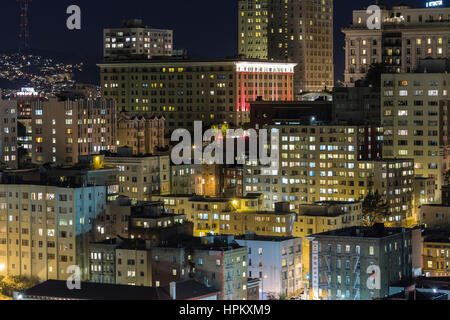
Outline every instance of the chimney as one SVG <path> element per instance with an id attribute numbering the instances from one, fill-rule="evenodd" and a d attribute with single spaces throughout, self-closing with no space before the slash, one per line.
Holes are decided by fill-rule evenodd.
<path id="1" fill-rule="evenodd" d="M 176 282 L 171 282 L 170 285 L 170 296 L 172 300 L 176 300 Z"/>

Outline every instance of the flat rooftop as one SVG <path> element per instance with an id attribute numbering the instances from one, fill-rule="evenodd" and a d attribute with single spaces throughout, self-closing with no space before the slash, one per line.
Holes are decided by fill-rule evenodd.
<path id="1" fill-rule="evenodd" d="M 205 238 L 209 237 L 201 238 L 193 237 L 184 235 L 180 235 L 177 239 L 172 239 L 167 243 L 158 245 L 154 248 L 162 248 L 181 249 L 181 248 L 197 250 L 219 251 L 223 252 L 242 248 L 237 242 L 233 241 L 228 241 L 226 236 L 217 236 L 213 242 L 204 244 Z"/>
<path id="2" fill-rule="evenodd" d="M 280 237 L 270 236 L 250 235 L 247 235 L 243 236 L 239 236 L 235 237 L 236 240 L 251 241 L 255 241 L 274 242 L 282 242 L 292 240 L 298 238 L 292 237 Z"/>
<path id="3" fill-rule="evenodd" d="M 81 282 L 81 290 L 69 290 L 66 281 L 49 280 L 23 292 L 24 299 L 36 299 L 51 300 L 55 299 L 68 300 L 136 300 L 144 301 L 153 300 L 170 300 L 170 296 L 164 291 L 158 288 L 150 287 L 132 286 L 120 285 L 102 284 L 87 282 Z"/>
<path id="4" fill-rule="evenodd" d="M 216 295 L 220 292 L 193 280 L 186 280 L 188 281 L 176 282 L 176 300 L 190 300 L 209 297 Z M 170 296 L 170 285 L 166 286 L 159 288 L 166 296 Z"/>
<path id="5" fill-rule="evenodd" d="M 383 224 L 377 224 L 372 227 L 353 227 L 316 234 L 310 237 L 339 237 L 362 238 L 376 238 L 378 239 L 391 236 L 393 235 L 400 234 L 404 231 L 408 231 L 413 229 L 397 228 L 385 228 Z"/>
<path id="6" fill-rule="evenodd" d="M 147 60 L 145 59 L 138 59 L 108 60 L 106 59 L 99 63 L 98 66 L 102 66 L 119 64 L 134 64 L 132 63 L 155 65 L 159 64 L 178 63 L 187 63 L 185 64 L 193 63 L 200 64 L 202 63 L 206 65 L 212 63 L 256 63 L 268 65 L 272 65 L 276 64 L 283 65 L 289 65 L 294 66 L 298 64 L 294 63 L 290 63 L 283 61 L 270 61 L 262 59 L 252 59 L 235 57 L 202 59 L 185 58 L 175 57 L 168 57 L 164 56 L 162 57 L 155 57 L 152 59 Z"/>

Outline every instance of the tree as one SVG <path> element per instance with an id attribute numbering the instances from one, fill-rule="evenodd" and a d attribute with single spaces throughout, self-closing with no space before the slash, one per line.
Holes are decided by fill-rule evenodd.
<path id="1" fill-rule="evenodd" d="M 445 172 L 444 179 L 444 184 L 446 185 L 450 185 L 450 170 L 449 170 Z"/>
<path id="2" fill-rule="evenodd" d="M 12 297 L 14 292 L 17 291 L 23 291 L 35 286 L 39 283 L 39 280 L 34 278 L 30 279 L 23 277 L 12 276 L 12 277 L 8 276 L 0 279 L 0 293 L 9 297 Z"/>
<path id="3" fill-rule="evenodd" d="M 381 86 L 381 76 L 384 72 L 385 66 L 383 63 L 373 63 L 369 68 L 366 76 L 366 80 L 369 84 L 370 85 L 377 88 Z"/>
<path id="4" fill-rule="evenodd" d="M 365 226 L 372 226 L 376 223 L 383 223 L 383 219 L 389 216 L 389 205 L 384 197 L 380 195 L 377 190 L 374 194 L 371 190 L 365 199 L 364 198 L 363 205 L 363 217 L 364 215 L 363 224 Z"/>

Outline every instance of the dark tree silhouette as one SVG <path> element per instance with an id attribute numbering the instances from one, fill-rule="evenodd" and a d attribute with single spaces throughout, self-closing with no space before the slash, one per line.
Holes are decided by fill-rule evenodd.
<path id="1" fill-rule="evenodd" d="M 376 223 L 383 223 L 383 219 L 389 216 L 389 205 L 384 197 L 377 191 L 374 194 L 371 190 L 363 202 L 363 215 L 364 217 L 363 221 L 363 225 L 371 227 Z"/>
<path id="2" fill-rule="evenodd" d="M 373 63 L 369 68 L 366 77 L 366 81 L 373 87 L 381 87 L 381 76 L 384 71 L 385 67 L 386 66 L 382 63 Z"/>

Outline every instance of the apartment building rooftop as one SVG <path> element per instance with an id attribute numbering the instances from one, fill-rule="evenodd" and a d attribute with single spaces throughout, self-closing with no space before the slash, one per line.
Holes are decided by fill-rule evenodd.
<path id="1" fill-rule="evenodd" d="M 201 238 L 194 237 L 185 235 L 181 235 L 176 239 L 172 239 L 156 247 L 161 248 L 169 248 L 178 249 L 182 248 L 194 250 L 217 251 L 221 251 L 223 252 L 237 249 L 242 248 L 238 243 L 234 241 L 234 236 L 209 236 Z"/>
<path id="2" fill-rule="evenodd" d="M 16 295 L 18 300 L 25 300 L 29 299 L 34 300 L 138 300 L 142 301 L 151 300 L 170 300 L 170 296 L 159 288 L 122 285 L 116 285 L 85 282 L 81 282 L 81 290 L 69 290 L 66 281 L 53 280 L 49 280 L 23 292 Z"/>
<path id="3" fill-rule="evenodd" d="M 358 205 L 362 206 L 360 202 L 331 201 L 325 201 L 321 202 L 317 202 L 312 204 L 299 205 L 299 212 L 300 216 L 321 217 L 336 217 L 347 214 L 351 213 L 351 211 L 346 209 L 350 206 Z"/>
<path id="4" fill-rule="evenodd" d="M 413 279 L 405 279 L 394 283 L 389 286 L 392 287 L 401 287 L 406 288 L 415 285 L 416 288 L 423 289 L 436 289 L 450 291 L 450 277 L 418 277 Z"/>
<path id="5" fill-rule="evenodd" d="M 174 287 L 172 288 L 175 292 L 175 297 L 173 297 L 173 293 L 170 285 L 164 286 L 160 288 L 161 291 L 175 300 L 194 300 L 211 297 L 219 294 L 219 291 L 213 289 L 193 280 L 186 280 L 188 281 L 183 281 L 173 284 Z"/>
<path id="6" fill-rule="evenodd" d="M 370 238 L 377 239 L 392 236 L 412 229 L 400 228 L 387 228 L 382 224 L 376 224 L 371 227 L 351 227 L 338 230 L 334 230 L 322 233 L 317 234 L 310 236 L 313 238 L 317 236 L 322 237 L 335 237 L 358 238 Z"/>
<path id="7" fill-rule="evenodd" d="M 426 229 L 423 233 L 424 242 L 433 243 L 450 243 L 450 230 L 436 230 Z"/>
<path id="8" fill-rule="evenodd" d="M 282 242 L 292 240 L 297 238 L 293 237 L 286 237 L 268 236 L 264 236 L 253 234 L 245 234 L 247 235 L 237 236 L 234 238 L 237 240 L 256 241 L 273 242 Z"/>
<path id="9" fill-rule="evenodd" d="M 210 58 L 194 59 L 189 57 L 169 56 L 156 56 L 149 60 L 146 60 L 141 58 L 124 60 L 105 60 L 98 64 L 98 66 L 114 65 L 127 64 L 131 63 L 135 64 L 156 65 L 160 64 L 177 63 L 195 64 L 228 63 L 232 64 L 238 62 L 254 63 L 268 65 L 285 65 L 294 68 L 298 63 L 288 63 L 284 61 L 280 60 L 269 61 L 264 59 L 247 58 L 242 56 L 235 57 L 215 58 Z"/>
<path id="10" fill-rule="evenodd" d="M 171 194 L 167 195 L 164 195 L 160 197 L 173 198 L 189 198 L 188 201 L 199 202 L 213 203 L 220 202 L 224 202 L 222 203 L 230 202 L 234 200 L 233 198 L 215 197 L 210 197 L 200 196 L 193 194 Z M 252 193 L 254 194 L 247 194 L 246 196 L 234 198 L 238 200 L 240 199 L 243 200 L 256 200 L 260 198 L 262 194 L 256 193 Z"/>

